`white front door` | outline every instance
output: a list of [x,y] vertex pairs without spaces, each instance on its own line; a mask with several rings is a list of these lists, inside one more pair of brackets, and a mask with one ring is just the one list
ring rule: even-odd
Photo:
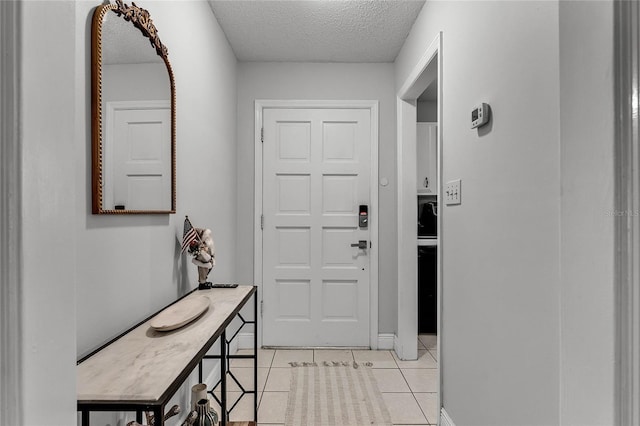
[[105,148],[105,171],[113,177],[105,179],[105,183],[112,185],[104,188],[105,206],[110,209],[120,205],[129,210],[170,210],[172,205],[171,190],[171,111],[169,102],[161,101],[152,101],[130,102],[107,102],[107,118],[106,122],[108,139]]
[[[369,346],[370,314],[370,228],[359,226],[360,205],[370,205],[371,153],[371,109],[293,109],[265,108],[263,116],[263,297],[263,346],[311,346],[315,347],[340,346]],[[353,247],[360,241],[366,241],[366,248]]]

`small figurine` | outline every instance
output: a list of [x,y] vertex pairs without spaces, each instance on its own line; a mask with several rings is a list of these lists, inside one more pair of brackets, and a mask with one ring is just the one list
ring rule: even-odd
[[184,224],[184,229],[182,247],[183,253],[186,249],[193,257],[192,261],[198,268],[198,275],[199,289],[205,289],[212,288],[213,284],[206,280],[211,270],[215,265],[215,247],[210,229],[200,228],[194,228],[186,216]]

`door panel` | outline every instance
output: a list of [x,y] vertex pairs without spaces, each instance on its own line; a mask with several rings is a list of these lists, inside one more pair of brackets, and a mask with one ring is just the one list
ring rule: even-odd
[[263,344],[269,346],[369,346],[369,317],[370,277],[368,250],[351,246],[361,240],[370,240],[370,230],[358,228],[359,204],[370,204],[371,117],[369,109],[274,109],[264,109],[263,176]]
[[277,207],[277,214],[282,215],[293,214],[310,215],[310,208],[311,176],[303,174],[281,174],[276,174]]
[[276,227],[276,249],[275,251],[278,255],[277,267],[282,268],[309,268],[311,265],[310,228],[306,227]]
[[144,101],[137,104],[129,102],[107,103],[108,114],[105,125],[113,137],[106,140],[104,163],[105,171],[111,178],[105,179],[105,182],[113,182],[112,186],[104,186],[104,204],[108,209],[120,204],[129,210],[168,210],[172,204],[171,193],[171,122],[170,105],[166,103],[153,102],[153,105],[146,105]]
[[310,156],[311,137],[310,130],[310,122],[281,122],[277,123],[276,136],[277,146],[278,150],[277,154],[279,161],[291,161],[308,163]]
[[323,214],[328,215],[352,215],[357,213],[358,201],[358,175],[325,175],[323,178],[323,201],[322,205],[323,209]]
[[349,269],[358,269],[354,262],[354,249],[350,245],[358,239],[357,228],[337,227],[323,227],[322,250],[322,265],[324,269],[330,268]]
[[357,141],[356,136],[356,123],[351,122],[343,123],[328,122],[323,124],[323,158],[325,162],[358,162],[356,157],[358,151],[356,145]]
[[357,321],[359,312],[358,305],[358,282],[353,280],[349,281],[324,280],[322,293],[324,298],[323,303],[323,310],[322,321],[328,321],[332,320],[341,321]]
[[311,291],[310,280],[278,279],[275,281],[276,287],[277,303],[275,307],[277,308],[275,317],[276,321],[301,321],[308,322],[311,318]]

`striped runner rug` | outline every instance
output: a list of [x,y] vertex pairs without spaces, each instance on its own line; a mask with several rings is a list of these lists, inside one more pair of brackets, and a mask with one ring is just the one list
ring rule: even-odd
[[371,369],[368,365],[343,362],[326,362],[319,365],[315,363],[292,363],[291,386],[289,394],[285,420],[285,426],[392,426],[390,415]]

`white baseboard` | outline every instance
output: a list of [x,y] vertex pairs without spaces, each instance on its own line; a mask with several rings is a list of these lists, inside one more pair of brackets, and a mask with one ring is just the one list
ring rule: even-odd
[[443,426],[455,426],[454,422],[451,419],[447,412],[446,412],[444,407],[441,408],[440,417],[440,425]]
[[[378,335],[378,350],[391,350],[395,348],[396,336],[392,333],[383,333]],[[252,349],[254,344],[254,337],[253,333],[247,332],[249,333],[239,333],[232,343],[232,344],[237,341],[237,349]],[[230,353],[235,353],[234,348],[230,346]]]
[[393,346],[393,350],[394,350],[396,354],[400,354],[401,352],[399,348],[399,340],[397,336],[398,335],[394,335]]
[[392,333],[380,333],[382,334],[378,334],[378,349],[381,350],[391,350],[395,348],[395,335]]
[[[254,345],[254,335],[251,331],[246,333],[239,333],[234,341],[237,341],[237,349],[253,349]],[[230,352],[233,353],[235,352]]]

